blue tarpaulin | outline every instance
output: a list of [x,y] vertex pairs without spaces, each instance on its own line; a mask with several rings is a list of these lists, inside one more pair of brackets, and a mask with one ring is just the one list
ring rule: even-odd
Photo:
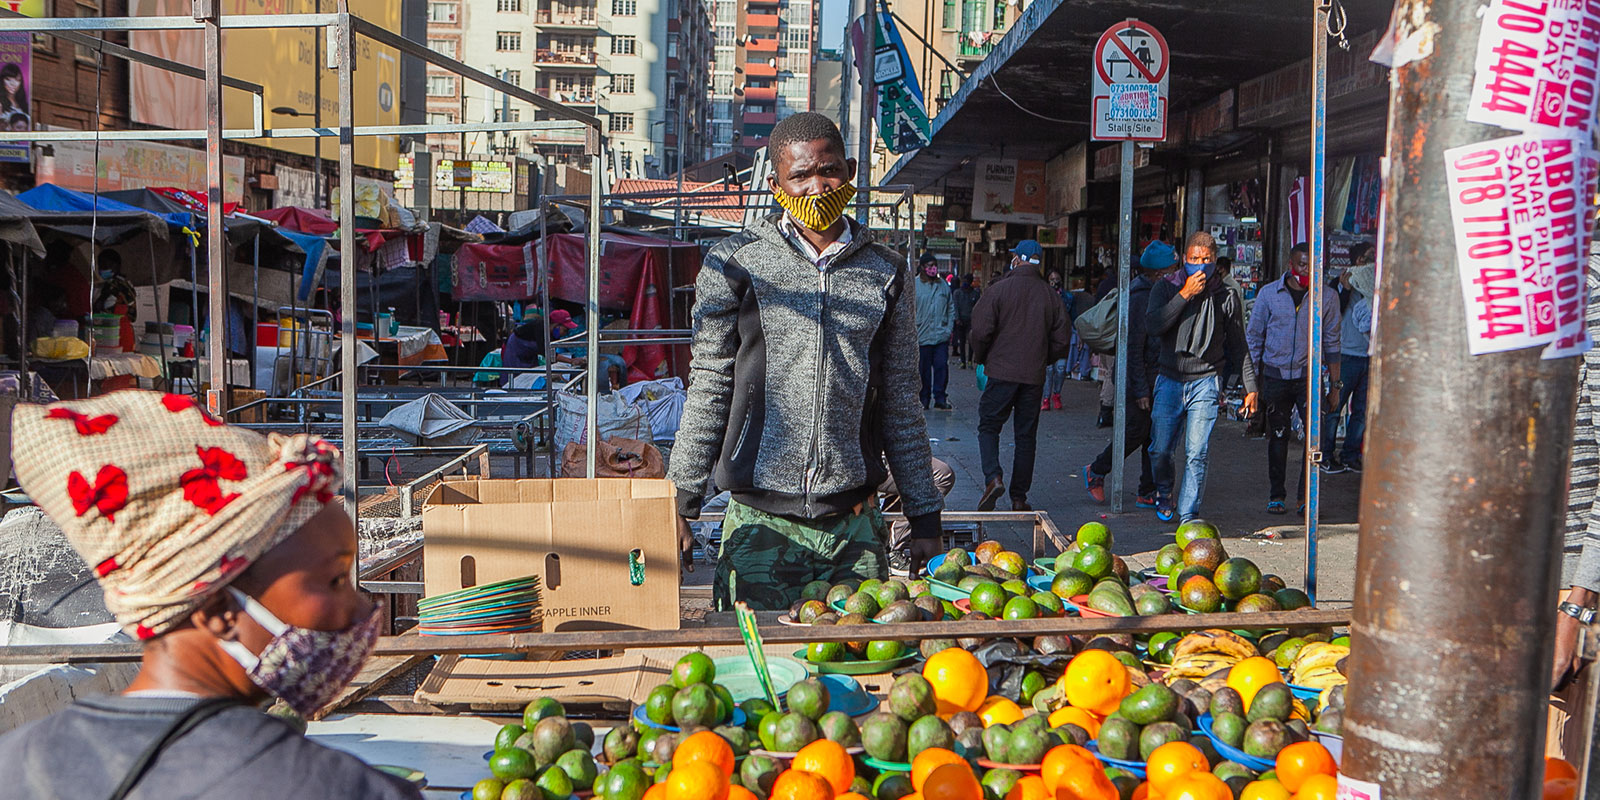
[[33,208],[43,211],[93,211],[117,213],[152,213],[175,228],[193,228],[196,224],[193,214],[189,212],[173,213],[155,213],[112,199],[67,189],[53,184],[43,184],[15,195],[17,198]]

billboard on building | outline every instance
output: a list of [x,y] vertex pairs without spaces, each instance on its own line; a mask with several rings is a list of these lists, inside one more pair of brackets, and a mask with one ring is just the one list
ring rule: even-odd
[[[29,131],[33,129],[30,100],[32,96],[31,49],[31,36],[27,33],[0,33],[0,124],[8,131]],[[28,145],[22,142],[0,143],[0,162],[14,162],[25,163],[29,162]]]
[[[222,33],[225,74],[263,86],[267,127],[311,127],[317,102],[316,79],[320,77],[323,127],[338,126],[338,74],[328,67],[328,52],[321,53],[322,73],[316,77],[318,30],[310,28],[275,28],[271,29],[231,29]],[[204,129],[204,81],[143,64],[131,63],[129,77],[130,109],[134,122],[173,129]],[[398,53],[359,36],[355,44],[354,117],[357,125],[399,125]],[[130,31],[130,47],[184,64],[204,64],[203,33],[198,30]],[[358,165],[393,170],[398,153],[398,137],[357,137],[354,157]],[[316,13],[319,0],[236,0],[227,4],[227,15]],[[383,0],[350,0],[353,14],[395,33],[401,32],[400,3]],[[246,128],[251,124],[252,105],[248,93],[233,89],[223,90],[225,128]],[[189,0],[129,0],[129,16],[190,16],[193,12]],[[310,155],[314,152],[314,139],[254,140],[262,146]],[[271,108],[295,109],[301,116],[272,115]],[[323,145],[326,154],[337,154],[337,142],[329,138]]]
[[[98,169],[94,142],[59,141],[51,143],[48,155],[41,155],[36,166],[36,183],[50,183],[84,192],[121,190],[151,187],[171,187],[201,192],[207,185],[205,150],[148,142],[122,141],[102,141],[98,143],[99,152]],[[223,198],[227,202],[237,203],[242,201],[244,183],[244,158],[226,155],[223,160],[224,174]]]
[[1009,159],[980,159],[975,162],[972,219],[979,220],[1043,225],[1046,221],[1047,186],[1045,176],[1045,162]]

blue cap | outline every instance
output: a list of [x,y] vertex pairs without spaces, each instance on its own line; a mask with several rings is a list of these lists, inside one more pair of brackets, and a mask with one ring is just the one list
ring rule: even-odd
[[1177,261],[1176,253],[1170,245],[1158,239],[1150,242],[1139,258],[1139,268],[1151,271],[1161,271],[1172,267]]
[[1042,255],[1042,246],[1035,240],[1031,239],[1027,239],[1019,242],[1011,251],[1015,254],[1019,255],[1033,263],[1039,263]]

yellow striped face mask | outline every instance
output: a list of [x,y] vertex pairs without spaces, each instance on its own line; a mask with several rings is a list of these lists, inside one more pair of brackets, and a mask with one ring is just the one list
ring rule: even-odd
[[774,186],[773,191],[776,201],[800,224],[814,231],[824,231],[833,225],[856,195],[856,188],[848,181],[833,190],[819,195],[794,196],[789,194]]

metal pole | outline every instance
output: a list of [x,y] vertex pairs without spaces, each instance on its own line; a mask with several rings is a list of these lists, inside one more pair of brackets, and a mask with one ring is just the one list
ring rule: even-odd
[[1306,435],[1303,466],[1305,485],[1305,521],[1306,527],[1304,588],[1313,603],[1317,597],[1318,531],[1319,518],[1322,409],[1323,327],[1321,314],[1324,270],[1324,228],[1325,200],[1327,28],[1330,7],[1317,0],[1312,0],[1314,8],[1312,74],[1311,148],[1308,251],[1310,283],[1307,295],[1309,326],[1307,344],[1307,364],[1305,418]]
[[[1475,70],[1480,4],[1472,0],[1439,1],[1423,9],[1433,48],[1391,72],[1384,238],[1381,244],[1381,321],[1376,330],[1352,625],[1351,686],[1343,728],[1342,782],[1353,779],[1380,784],[1382,796],[1415,800],[1540,797],[1564,503],[1575,410],[1577,358],[1541,360],[1541,347],[1477,356],[1468,352],[1466,312],[1447,190],[1445,149],[1507,135],[1503,130],[1465,121],[1460,95]],[[1449,586],[1471,593],[1470,599],[1442,601],[1437,589]]]
[[192,238],[186,236],[190,252],[191,290],[190,306],[192,327],[191,338],[189,343],[191,352],[195,354],[190,363],[191,371],[192,393],[197,400],[201,399],[200,391],[199,348],[197,340],[201,333],[198,291],[199,290],[197,249]]
[[208,268],[208,339],[207,354],[210,364],[210,390],[206,396],[206,405],[212,413],[220,418],[226,411],[228,403],[227,310],[223,187],[222,140],[223,115],[222,96],[221,8],[219,0],[199,0],[194,5],[203,20],[206,69],[206,149],[208,194],[206,244]]
[[[865,24],[863,34],[865,52],[858,54],[857,62],[866,66],[859,70],[860,100],[858,111],[857,148],[857,187],[865,187],[872,185],[872,172],[871,168],[873,128],[871,113],[874,103],[876,88],[872,66],[875,55],[878,25],[877,12],[877,0],[863,0]],[[861,198],[856,205],[856,218],[859,223],[867,224],[869,215],[868,198]]]
[[[545,368],[547,415],[553,419],[557,408],[557,397],[553,369],[553,352],[550,334],[550,320],[551,310],[549,290],[548,245],[548,213],[555,207],[543,201],[539,218],[540,234],[537,252],[539,267],[539,293],[542,309],[542,331]],[[549,459],[549,478],[558,477],[557,460],[563,455],[555,452],[553,438],[546,436],[546,442],[550,448]],[[530,477],[533,470],[530,463]],[[541,432],[545,424],[541,422]]]
[[255,388],[255,369],[257,365],[256,348],[258,343],[259,317],[259,278],[261,269],[260,256],[260,234],[259,229],[253,239],[252,299],[251,312],[251,326],[246,338],[246,351],[249,355],[249,362],[251,369],[251,379],[250,388]]
[[[322,94],[323,70],[322,59],[324,36],[324,28],[318,27],[312,29],[314,49],[314,94],[313,125],[320,129],[322,125]],[[322,153],[321,135],[313,138],[314,148],[314,162],[313,205],[317,208],[328,208]],[[321,0],[313,0],[316,13],[321,13]]]
[[678,84],[677,95],[677,126],[675,150],[675,155],[677,171],[677,195],[674,208],[674,237],[681,240],[685,238],[682,215],[684,188],[684,162],[683,153],[685,130],[685,116],[683,101],[684,95],[687,88],[685,84]]
[[1114,406],[1111,483],[1111,512],[1119,515],[1123,509],[1123,492],[1125,464],[1129,330],[1130,323],[1128,299],[1131,267],[1133,197],[1134,143],[1125,139],[1120,145],[1120,183],[1119,250],[1117,279],[1118,293],[1118,320],[1114,383]]
[[597,129],[590,134],[594,143],[590,159],[591,172],[587,243],[588,259],[588,296],[586,308],[587,359],[586,456],[586,477],[593,480],[596,476],[597,438],[597,409],[600,375],[599,331],[600,327],[599,298],[601,243],[601,176],[605,146],[603,137]]
[[354,225],[355,183],[353,156],[353,88],[354,56],[349,0],[337,0],[338,23],[333,32],[337,58],[339,115],[339,165],[341,202],[339,212],[340,249],[341,421],[344,464],[344,495],[352,523],[356,525],[358,516],[357,465],[358,438],[356,414],[357,387],[356,294],[356,241]]

